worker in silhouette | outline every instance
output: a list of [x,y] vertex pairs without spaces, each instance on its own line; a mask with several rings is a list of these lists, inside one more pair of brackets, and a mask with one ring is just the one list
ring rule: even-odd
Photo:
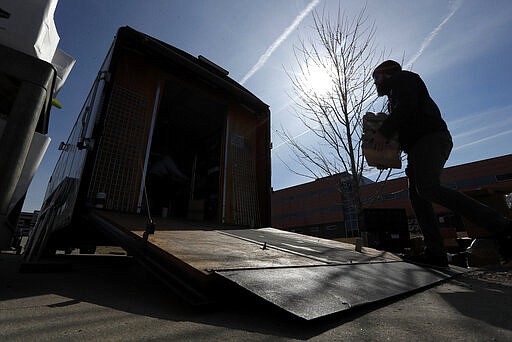
[[416,261],[436,266],[448,266],[447,258],[438,222],[432,203],[437,203],[465,217],[480,226],[487,229],[498,241],[502,258],[511,259],[511,248],[512,225],[510,220],[503,217],[493,209],[457,191],[442,186],[440,182],[441,173],[453,146],[451,135],[438,107],[431,97],[420,76],[412,72],[403,70],[399,62],[387,60],[376,67],[372,75],[379,96],[387,96],[389,115],[374,137],[374,148],[381,152],[390,138],[398,132],[400,148],[407,154],[406,174],[409,182],[409,197],[424,237],[426,250]]

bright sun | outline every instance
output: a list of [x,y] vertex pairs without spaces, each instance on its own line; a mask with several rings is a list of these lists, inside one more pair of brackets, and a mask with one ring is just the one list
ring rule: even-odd
[[326,70],[322,68],[318,67],[310,67],[308,75],[305,78],[308,85],[313,91],[320,95],[326,93],[330,90],[331,86],[331,80]]

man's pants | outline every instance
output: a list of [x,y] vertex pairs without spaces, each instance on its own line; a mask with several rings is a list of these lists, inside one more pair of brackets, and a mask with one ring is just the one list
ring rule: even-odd
[[497,233],[504,229],[506,221],[502,216],[492,209],[469,197],[457,191],[441,186],[440,181],[441,172],[453,146],[451,135],[447,132],[436,132],[420,138],[408,152],[408,163],[406,171],[409,181],[409,197],[424,237],[427,253],[438,256],[445,255],[443,240],[439,229],[438,220],[431,203],[437,203],[487,229],[493,233]]

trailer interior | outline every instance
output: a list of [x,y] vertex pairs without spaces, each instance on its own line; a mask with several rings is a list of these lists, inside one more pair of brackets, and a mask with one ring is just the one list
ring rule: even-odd
[[201,89],[176,80],[166,82],[155,122],[146,177],[147,204],[152,215],[180,219],[187,219],[203,221],[219,221],[219,209],[218,202],[220,189],[221,149],[227,106],[217,101]]

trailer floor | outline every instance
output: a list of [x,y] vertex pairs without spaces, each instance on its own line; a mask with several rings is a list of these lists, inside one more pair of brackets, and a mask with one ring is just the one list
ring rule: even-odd
[[[411,292],[437,283],[464,272],[461,268],[432,269],[405,262],[396,255],[364,247],[361,252],[355,251],[354,245],[293,233],[271,228],[214,230],[215,226],[161,219],[154,234],[149,236],[147,248],[154,250],[173,266],[187,268],[187,274],[200,279],[220,277],[233,284],[237,285],[296,316],[308,320],[314,319]],[[145,226],[143,217],[96,210],[95,214],[110,222],[114,227],[142,240]]]

